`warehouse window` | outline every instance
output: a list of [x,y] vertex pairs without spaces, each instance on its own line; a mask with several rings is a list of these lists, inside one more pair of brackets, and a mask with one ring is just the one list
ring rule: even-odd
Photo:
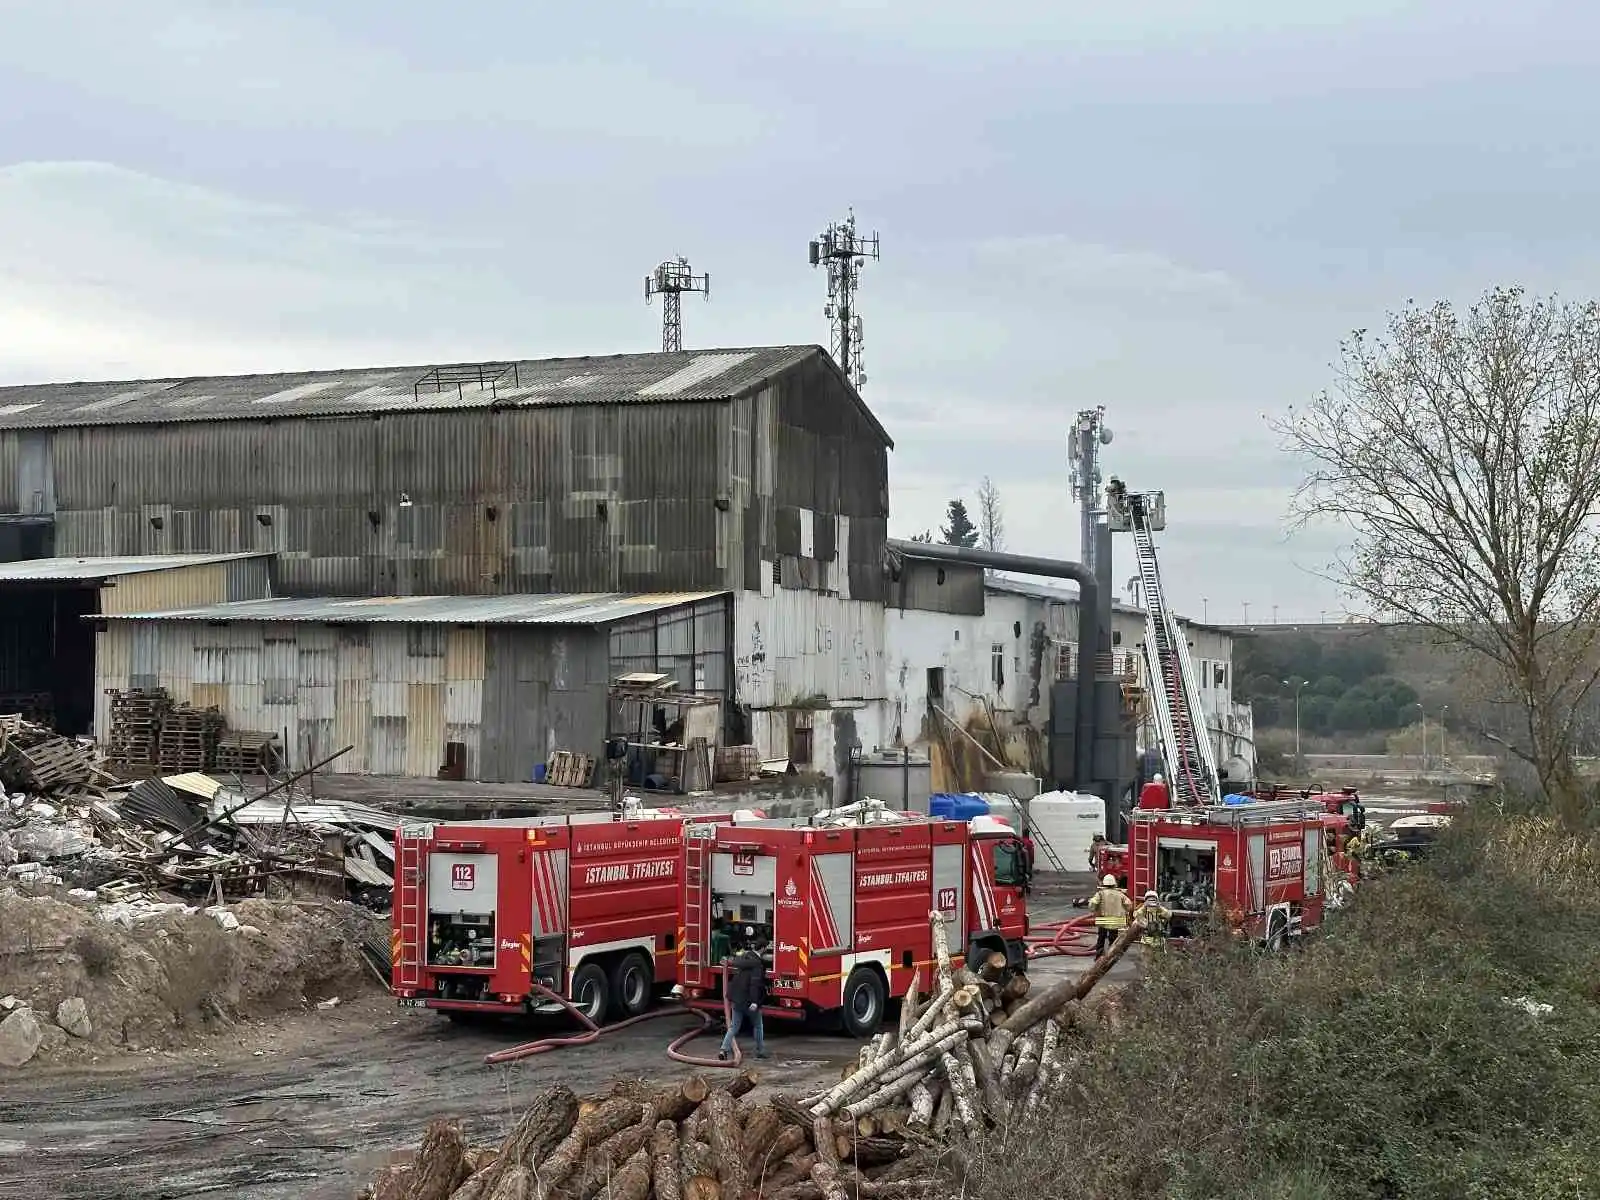
[[1069,644],[1059,644],[1057,648],[1056,675],[1057,681],[1063,681],[1073,678],[1073,647]]
[[1004,643],[993,643],[991,649],[991,682],[997,692],[1003,689],[1005,684],[1005,670],[1006,648]]

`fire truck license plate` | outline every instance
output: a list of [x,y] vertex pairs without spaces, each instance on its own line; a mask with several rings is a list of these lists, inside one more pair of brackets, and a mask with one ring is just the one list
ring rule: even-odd
[[755,874],[755,857],[753,853],[746,852],[733,854],[733,874],[748,876]]
[[953,888],[944,888],[938,892],[937,906],[940,911],[947,911],[954,910],[957,905],[957,890]]
[[416,1008],[425,1007],[425,1001],[421,999],[411,998],[402,998],[397,1001],[398,1006],[403,1007],[412,1007]]

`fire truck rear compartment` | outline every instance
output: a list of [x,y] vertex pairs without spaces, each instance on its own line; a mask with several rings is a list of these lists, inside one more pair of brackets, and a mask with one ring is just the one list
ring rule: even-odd
[[427,940],[424,960],[432,979],[431,993],[442,999],[465,1001],[490,1000],[488,989],[497,954],[498,864],[495,855],[482,853],[435,853],[429,857],[427,887]]
[[1174,910],[1172,933],[1176,936],[1190,936],[1212,908],[1216,893],[1217,849],[1215,843],[1182,843],[1163,838],[1158,846],[1156,865],[1156,889],[1165,905]]
[[713,856],[711,877],[712,897],[711,913],[713,928],[721,921],[728,934],[733,952],[737,953],[748,945],[769,946],[773,943],[776,903],[776,858],[750,852],[718,853]]

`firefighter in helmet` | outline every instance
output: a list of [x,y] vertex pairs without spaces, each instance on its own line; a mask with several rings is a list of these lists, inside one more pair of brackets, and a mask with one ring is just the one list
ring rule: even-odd
[[1147,948],[1157,950],[1164,948],[1169,934],[1172,911],[1160,903],[1159,895],[1153,888],[1145,892],[1143,901],[1133,913],[1133,920],[1141,931],[1141,942]]
[[1129,914],[1133,907],[1130,897],[1117,886],[1117,878],[1107,873],[1102,879],[1100,888],[1094,893],[1089,902],[1089,907],[1094,916],[1097,936],[1094,954],[1095,958],[1100,958],[1120,933],[1127,926]]

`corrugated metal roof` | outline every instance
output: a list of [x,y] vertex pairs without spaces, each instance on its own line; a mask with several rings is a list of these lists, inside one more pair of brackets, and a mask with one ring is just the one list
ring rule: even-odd
[[724,592],[696,592],[641,594],[614,593],[350,598],[285,598],[217,604],[177,610],[105,614],[106,620],[225,621],[470,624],[590,627],[716,597]]
[[719,400],[741,395],[809,357],[826,353],[818,346],[775,347],[444,365],[427,365],[127,382],[81,382],[0,387],[0,428],[46,428],[92,425],[184,422],[293,416],[336,416],[389,411],[541,406],[629,402]]
[[151,555],[147,556],[68,558],[49,558],[0,563],[0,582],[45,582],[106,579],[119,576],[161,571],[260,557],[270,557],[269,553],[246,552],[240,553]]

